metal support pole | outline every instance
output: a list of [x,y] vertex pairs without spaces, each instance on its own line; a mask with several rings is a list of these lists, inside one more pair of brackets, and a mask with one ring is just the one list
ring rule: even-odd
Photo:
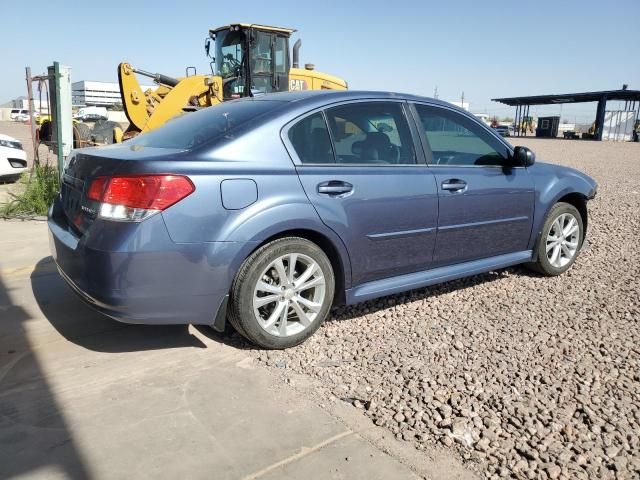
[[55,107],[56,111],[56,135],[57,149],[58,171],[61,183],[62,181],[62,175],[64,163],[64,157],[62,145],[62,123],[61,119],[62,113],[60,89],[60,66],[59,62],[54,62],[54,69],[55,87],[56,93],[55,97],[56,103]]
[[597,111],[595,122],[595,127],[594,140],[598,140],[598,141],[602,140],[604,122],[605,118],[605,113],[607,100],[606,97],[602,97],[598,102]]
[[520,129],[519,114],[519,110],[520,106],[518,104],[516,107],[515,114],[516,134],[516,136],[520,136]]
[[34,164],[37,165],[38,163],[37,147],[36,136],[36,130],[34,120],[34,114],[33,95],[32,80],[31,69],[27,65],[26,69],[26,77],[28,98],[29,112],[29,120],[32,143]]
[[519,113],[520,125],[520,135],[518,136],[525,136],[524,125],[524,118],[526,106],[521,104]]
[[523,136],[522,125],[522,118],[524,114],[524,105],[520,105],[518,108],[518,123],[520,126],[520,134],[519,132],[518,136],[521,137]]

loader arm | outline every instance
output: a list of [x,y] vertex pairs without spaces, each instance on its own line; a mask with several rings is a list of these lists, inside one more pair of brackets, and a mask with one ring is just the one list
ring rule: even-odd
[[129,130],[140,132],[146,124],[150,115],[147,110],[147,104],[145,95],[137,79],[133,68],[130,64],[123,62],[118,65],[118,78],[123,108],[125,114],[130,123]]
[[185,108],[192,107],[206,107],[222,102],[222,79],[217,76],[196,75],[174,79],[158,74],[154,77],[159,85],[155,91],[149,89],[144,93],[135,75],[136,71],[129,63],[120,63],[118,73],[123,109],[130,123],[130,127],[127,132],[132,134],[152,130],[162,125],[172,118],[183,113]]

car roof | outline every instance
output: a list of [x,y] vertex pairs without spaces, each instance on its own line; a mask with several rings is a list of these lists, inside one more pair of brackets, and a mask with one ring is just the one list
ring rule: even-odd
[[[346,90],[307,90],[303,91],[279,92],[253,97],[248,97],[233,101],[265,101],[280,102],[287,105],[277,109],[271,114],[267,114],[263,117],[263,121],[267,121],[275,117],[279,117],[287,121],[294,119],[299,115],[317,108],[323,108],[334,103],[352,100],[395,100],[415,102],[422,102],[437,106],[441,106],[457,111],[491,131],[489,127],[468,111],[448,102],[432,98],[410,94],[393,92]],[[502,137],[494,133],[497,139],[510,149],[513,148]]]
[[263,96],[253,97],[255,101],[265,100],[295,103],[296,107],[301,106],[312,106],[316,104],[320,105],[325,104],[342,101],[353,100],[378,99],[401,100],[432,103],[450,107],[455,106],[447,102],[427,97],[409,94],[393,92],[373,91],[345,90],[307,90],[303,91],[282,92],[272,93]]

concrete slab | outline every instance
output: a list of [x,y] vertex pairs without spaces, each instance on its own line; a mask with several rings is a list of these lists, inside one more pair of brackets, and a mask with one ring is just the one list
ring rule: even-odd
[[265,472],[260,472],[260,479],[270,479],[295,478],[299,479],[320,478],[330,480],[384,480],[402,478],[406,475],[405,467],[399,463],[389,464],[387,455],[368,444],[364,443],[362,438],[354,434],[348,434],[325,446],[315,454],[302,456],[272,468]]
[[189,326],[132,326],[120,324],[93,311],[76,298],[57,273],[47,251],[46,226],[40,222],[0,222],[0,434],[0,478],[278,478],[417,478],[410,468],[375,447],[338,419],[256,366],[245,352],[224,343],[224,339]]

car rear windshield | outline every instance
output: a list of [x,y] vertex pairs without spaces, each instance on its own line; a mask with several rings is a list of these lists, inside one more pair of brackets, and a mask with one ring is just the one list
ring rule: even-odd
[[242,99],[244,100],[231,101],[190,113],[186,113],[169,121],[163,126],[152,131],[138,136],[128,141],[127,144],[161,148],[182,149],[189,150],[209,142],[223,135],[227,134],[237,127],[283,105],[280,101]]

